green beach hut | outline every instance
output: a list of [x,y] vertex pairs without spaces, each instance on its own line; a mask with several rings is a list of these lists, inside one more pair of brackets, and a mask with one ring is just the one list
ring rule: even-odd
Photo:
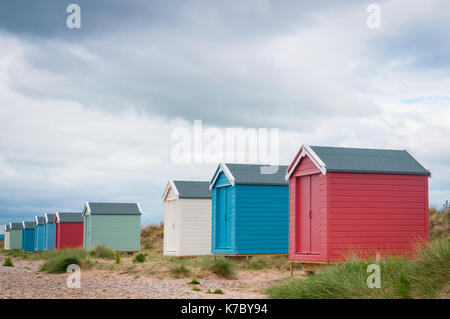
[[22,223],[15,223],[11,222],[10,225],[10,250],[17,249],[21,250],[22,248]]
[[121,251],[134,252],[140,250],[140,229],[142,212],[138,203],[102,203],[86,202],[82,213],[84,222],[83,247],[87,250],[92,250],[97,244],[102,244],[115,251]]

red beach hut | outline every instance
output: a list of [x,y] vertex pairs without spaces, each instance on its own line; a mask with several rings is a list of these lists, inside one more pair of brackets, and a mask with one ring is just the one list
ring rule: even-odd
[[356,253],[361,256],[393,254],[413,254],[417,241],[429,240],[428,181],[430,173],[405,150],[391,150],[311,146],[303,145],[288,168],[286,178],[289,182],[289,260],[307,263],[324,263],[342,261],[351,254]]
[[57,212],[55,216],[55,249],[74,248],[78,248],[83,247],[83,232],[84,226],[82,213],[64,212]]

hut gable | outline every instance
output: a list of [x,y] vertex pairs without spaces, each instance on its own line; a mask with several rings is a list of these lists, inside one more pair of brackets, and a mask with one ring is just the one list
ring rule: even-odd
[[303,157],[308,156],[310,159],[323,174],[327,172],[372,173],[391,174],[431,175],[431,173],[422,166],[408,151],[404,150],[374,149],[337,147],[313,146],[303,145],[287,171],[286,179],[288,179]]

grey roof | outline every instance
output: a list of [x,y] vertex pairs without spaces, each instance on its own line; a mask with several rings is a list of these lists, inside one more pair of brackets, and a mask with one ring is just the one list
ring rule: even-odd
[[431,175],[430,173],[405,150],[370,149],[354,148],[333,147],[315,146],[309,146],[324,163],[328,172],[348,172],[371,173],[409,174]]
[[279,166],[278,171],[274,174],[261,174],[261,167],[267,167],[267,165],[253,164],[238,164],[226,163],[226,165],[235,179],[235,184],[244,184],[267,185],[288,185],[288,183],[284,177],[288,166]]
[[48,221],[48,223],[54,223],[54,222],[56,215],[56,214],[49,213],[45,213],[45,215]]
[[11,228],[10,225],[5,225],[5,232],[10,232]]
[[25,221],[23,222],[24,226],[23,224],[24,227],[22,228],[27,229],[35,229],[35,222],[33,221]]
[[36,216],[35,220],[37,225],[44,225],[45,221],[45,218],[43,217]]
[[22,223],[16,223],[12,222],[11,225],[11,230],[22,230]]
[[137,203],[98,203],[88,202],[90,210],[90,215],[141,215],[141,212]]
[[83,222],[83,216],[81,212],[57,212],[57,214],[59,218],[59,222],[64,223],[78,223]]
[[179,198],[211,198],[211,191],[209,188],[209,181],[173,181],[179,193]]

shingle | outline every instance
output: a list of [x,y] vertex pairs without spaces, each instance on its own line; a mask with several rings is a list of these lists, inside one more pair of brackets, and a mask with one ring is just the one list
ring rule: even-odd
[[91,211],[90,215],[141,215],[141,213],[137,203],[96,203],[88,202]]
[[78,223],[83,222],[83,216],[81,212],[57,212],[57,215],[59,219],[59,222],[66,223]]
[[235,184],[243,184],[266,185],[288,185],[288,183],[284,177],[288,166],[278,166],[278,171],[274,174],[261,174],[261,167],[267,167],[267,165],[251,164],[237,164],[227,163],[226,165],[235,179]]
[[24,229],[35,229],[35,222],[33,221],[25,221],[23,222],[24,226]]
[[211,198],[211,191],[209,188],[209,181],[173,181],[179,193],[179,198]]
[[311,148],[324,163],[328,172],[347,172],[370,173],[410,174],[430,175],[430,172],[414,159],[407,151],[403,150],[371,149],[334,147],[314,146],[310,146]]

